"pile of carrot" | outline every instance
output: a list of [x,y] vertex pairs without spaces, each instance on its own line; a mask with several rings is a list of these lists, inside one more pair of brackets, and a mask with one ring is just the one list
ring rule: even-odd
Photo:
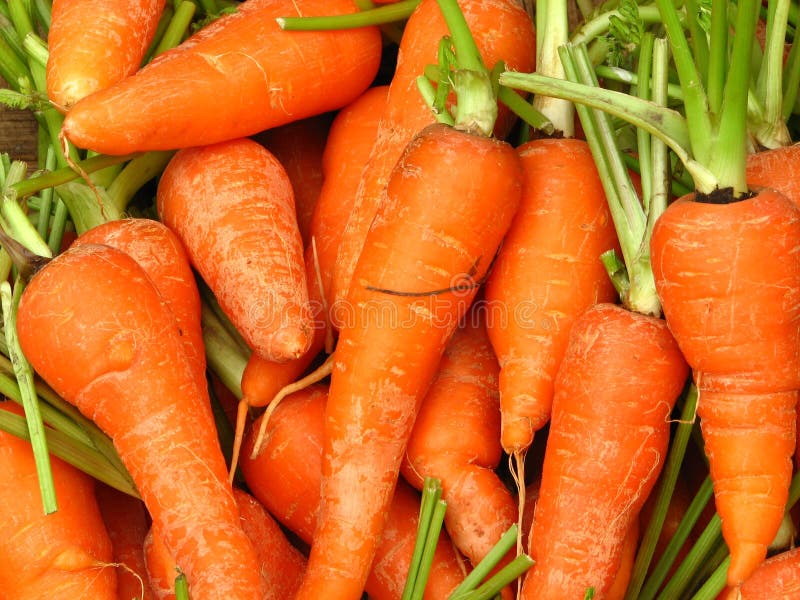
[[0,9],[0,103],[34,114],[39,132],[37,165],[25,165],[0,149],[0,444],[4,534],[0,550],[0,598],[362,600],[631,600],[800,598],[800,555],[794,545],[800,522],[800,189],[800,14],[791,0],[716,1],[701,24],[697,2],[611,0],[568,8],[565,0],[8,0]]

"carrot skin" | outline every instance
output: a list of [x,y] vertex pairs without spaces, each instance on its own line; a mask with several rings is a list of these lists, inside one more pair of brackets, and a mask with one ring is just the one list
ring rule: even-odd
[[746,176],[748,184],[754,189],[764,187],[779,191],[796,205],[800,206],[800,146],[795,144],[752,153],[747,156]]
[[128,254],[104,245],[87,245],[69,249],[52,260],[29,281],[20,301],[17,322],[20,344],[31,365],[60,396],[72,403],[111,437],[151,516],[164,535],[164,542],[187,576],[192,598],[259,598],[260,583],[255,552],[240,525],[238,512],[227,478],[227,469],[218,441],[211,411],[194,377],[174,316],[141,267]]
[[62,112],[66,112],[79,100],[95,92],[105,89],[131,75],[139,69],[145,54],[156,32],[159,20],[166,4],[165,0],[54,0],[52,4],[51,23],[47,38],[49,52],[46,68],[46,87],[49,100]]
[[[56,512],[46,515],[42,506],[31,443],[0,430],[0,457],[3,467],[0,471],[0,490],[3,494],[0,528],[0,554],[3,558],[0,570],[0,597],[17,600],[38,600],[42,598],[61,600],[88,597],[99,600],[115,600],[117,581],[114,568],[110,565],[112,558],[112,545],[96,500],[92,478],[54,456],[50,457],[58,508]],[[23,412],[19,406],[7,401],[0,404],[0,410],[7,410],[22,416]]]
[[[745,580],[766,557],[767,549],[779,529],[788,495],[795,444],[797,390],[800,386],[800,265],[795,257],[800,247],[800,210],[779,192],[764,190],[751,198],[726,204],[714,204],[683,197],[672,204],[656,223],[651,241],[653,271],[667,321],[691,367],[699,393],[697,410],[708,456],[717,510],[722,520],[722,532],[732,554],[727,581],[732,587]],[[743,450],[741,440],[747,439],[747,451]]]
[[522,598],[572,599],[582,597],[590,586],[595,589],[595,598],[604,598],[618,572],[625,539],[657,479],[669,446],[669,415],[688,375],[688,367],[664,321],[629,311],[619,306],[605,303],[591,306],[573,323],[568,346],[556,378],[554,400],[538,498],[529,539],[531,556],[536,562],[523,581]]
[[308,350],[312,337],[302,243],[297,223],[291,183],[283,167],[267,149],[247,137],[208,146],[185,149],[175,154],[163,172],[157,189],[157,209],[161,219],[182,241],[193,264],[216,297],[222,309],[253,350],[265,358],[281,362],[300,357]]
[[487,321],[489,335],[500,362],[501,439],[504,450],[509,454],[528,450],[534,436],[549,420],[556,371],[565,351],[571,325],[580,313],[594,303],[615,301],[616,292],[599,258],[603,252],[619,247],[601,182],[587,142],[576,139],[538,139],[518,147],[524,171],[523,200],[487,283],[486,300],[489,308],[502,307],[505,313]]
[[731,589],[725,597],[726,600],[796,600],[800,598],[800,548],[794,548],[768,558],[739,588]]
[[281,30],[275,18],[351,13],[357,10],[352,0],[248,0],[238,6],[235,13],[222,16],[196,33],[176,48],[164,52],[131,77],[76,104],[66,117],[62,130],[67,139],[79,147],[113,155],[142,151],[173,149],[204,145],[245,136],[342,107],[354,99],[369,86],[377,72],[381,54],[381,37],[377,27],[331,31],[298,32]]

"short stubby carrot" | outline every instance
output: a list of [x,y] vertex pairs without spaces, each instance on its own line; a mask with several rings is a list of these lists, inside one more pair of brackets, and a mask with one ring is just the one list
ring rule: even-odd
[[178,46],[161,54],[132,76],[75,104],[63,123],[62,134],[77,146],[106,154],[119,155],[138,151],[175,149],[208,144],[255,134],[264,130],[342,107],[352,101],[370,85],[377,72],[382,52],[381,36],[377,27],[329,31],[283,31],[275,19],[282,17],[355,13],[356,7],[352,0],[248,0],[236,6],[235,12],[221,16]]
[[277,159],[261,145],[246,137],[210,145],[185,149],[176,153],[167,165],[159,181],[157,192],[157,210],[162,221],[178,235],[185,247],[192,263],[216,297],[222,309],[253,351],[270,360],[285,361],[299,357],[308,349],[312,336],[302,242],[297,223],[292,186],[284,169]]
[[[0,430],[0,492],[4,499],[0,506],[0,556],[4,557],[0,565],[0,597],[17,600],[38,600],[45,598],[56,600],[69,600],[88,597],[99,600],[116,600],[117,580],[112,563],[112,544],[100,513],[91,477],[56,457],[50,457],[58,510],[50,514],[44,514],[33,453],[30,442]],[[0,403],[0,410],[8,410],[22,416],[22,409],[9,401]]]
[[619,246],[601,181],[588,144],[582,140],[571,138],[543,139],[528,142],[518,148],[524,171],[523,200],[486,285],[486,300],[491,318],[487,322],[489,335],[500,362],[501,439],[503,448],[509,454],[527,451],[535,435],[549,420],[555,375],[566,347],[572,321],[584,310],[595,303],[615,301],[616,293],[600,259],[601,253]]
[[796,410],[800,380],[800,292],[800,210],[779,192],[765,190],[747,199],[718,203],[686,196],[674,202],[656,222],[651,241],[651,257],[656,286],[668,324],[692,368],[699,394],[697,411],[708,457],[717,511],[722,520],[722,533],[732,555],[727,580],[732,587],[745,580],[766,557],[767,549],[779,529],[788,495],[795,446]]
[[663,320],[637,313],[613,304],[601,303],[588,308],[575,320],[557,378],[539,491],[530,536],[530,554],[535,563],[525,577],[521,596],[524,600],[542,598],[550,600],[583,598],[588,588],[594,588],[594,598],[604,598],[615,578],[621,563],[625,541],[658,477],[668,450],[671,412],[690,372],[677,344]]
[[79,100],[93,93],[107,88],[136,72],[142,65],[143,58],[155,34],[159,20],[166,4],[165,0],[54,0],[52,4],[51,23],[47,36],[48,54],[46,69],[46,87],[49,100],[62,112],[66,112]]
[[326,417],[321,509],[311,548],[308,568],[297,598],[359,599],[382,531],[407,441],[420,403],[432,379],[447,342],[472,301],[511,222],[520,199],[521,175],[518,157],[510,145],[496,139],[436,123],[423,129],[409,144],[390,177],[384,200],[371,226],[347,297],[351,322],[340,329],[332,375]]
[[163,540],[187,578],[192,599],[259,599],[260,580],[255,551],[241,527],[238,510],[231,489],[211,410],[196,381],[174,316],[142,268],[129,255],[108,246],[89,244],[66,250],[47,263],[29,281],[19,302],[17,326],[22,351],[38,374],[64,399],[70,402],[108,434],[135,483],[149,513],[163,535]]
[[[423,0],[408,20],[399,47],[396,69],[391,80],[387,104],[381,119],[374,147],[364,169],[351,214],[340,244],[334,278],[334,297],[338,303],[345,300],[352,276],[371,223],[376,213],[392,170],[408,142],[425,127],[434,122],[434,116],[419,93],[416,80],[428,64],[436,64],[440,40],[449,33],[436,0]],[[518,0],[472,0],[460,2],[461,9],[485,63],[490,69],[501,59],[508,68],[526,72],[534,70],[536,37],[532,21]],[[499,118],[495,127],[496,136],[503,139],[514,120],[504,113],[506,118]]]

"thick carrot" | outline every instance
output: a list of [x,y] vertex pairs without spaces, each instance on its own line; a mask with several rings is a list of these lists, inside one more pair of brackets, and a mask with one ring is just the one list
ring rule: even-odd
[[782,146],[772,149],[747,154],[746,176],[749,185],[755,188],[762,187],[767,187],[781,192],[794,203],[800,207],[800,145]]
[[21,348],[35,370],[66,400],[72,403],[111,437],[165,543],[188,578],[192,598],[260,598],[256,553],[242,530],[210,409],[192,371],[174,316],[141,267],[128,254],[104,245],[83,245],[58,255],[31,278],[20,300],[17,326]]
[[297,598],[359,598],[375,552],[410,431],[420,403],[458,320],[464,315],[488,269],[519,202],[521,173],[518,158],[512,147],[493,138],[438,124],[427,127],[411,142],[392,173],[383,202],[369,232],[347,300],[352,324],[340,330],[327,410],[321,511],[311,550],[308,569]]
[[[270,417],[264,449],[254,460],[250,454],[260,422],[256,421],[247,437],[241,467],[248,486],[278,520],[307,543],[311,543],[319,507],[319,492],[322,473],[322,455],[327,385],[317,384],[286,397]],[[373,600],[396,600],[400,598],[412,557],[419,514],[420,497],[408,484],[400,480],[392,498],[386,525],[364,589]],[[430,600],[446,598],[463,578],[462,568],[447,534],[443,533],[436,547],[435,555],[424,598]]]
[[669,415],[689,373],[687,366],[664,321],[605,303],[591,306],[574,322],[565,354],[556,378],[554,399],[540,486],[530,538],[530,555],[536,562],[525,578],[521,598],[580,599],[591,587],[600,599],[608,592],[620,565],[625,540],[659,474],[669,443]]
[[795,450],[796,407],[800,380],[800,326],[800,264],[795,257],[800,245],[800,210],[779,193],[765,189],[753,197],[736,201],[716,202],[714,194],[683,197],[671,205],[655,224],[651,245],[653,271],[667,321],[690,365],[699,392],[698,410],[714,488],[716,508],[722,520],[722,531],[731,553],[728,583],[733,586],[746,579],[763,560],[782,520],[792,472],[792,456]]
[[725,596],[726,600],[797,600],[800,596],[800,548],[794,548],[771,557],[761,564],[747,580],[737,589],[731,589]]
[[577,316],[594,303],[615,301],[616,293],[600,259],[601,253],[619,246],[601,181],[588,144],[584,141],[572,138],[534,140],[518,147],[524,171],[523,200],[487,283],[486,298],[490,313],[502,311],[487,322],[490,339],[500,362],[501,438],[503,449],[510,454],[526,452],[535,435],[549,420],[555,375],[566,348],[570,327]]
[[[56,512],[45,514],[42,505],[31,443],[0,430],[0,488],[4,498],[0,523],[0,554],[3,558],[0,568],[0,597],[17,600],[38,600],[44,598],[60,600],[89,597],[100,600],[115,600],[117,580],[112,562],[112,545],[95,498],[94,481],[84,473],[55,457],[50,457],[58,508]],[[22,414],[21,408],[10,402],[2,402],[0,409]]]
[[281,163],[285,169],[293,186],[298,224],[304,245],[308,246],[310,239],[310,223],[320,192],[323,180],[322,158],[332,118],[332,113],[325,113],[269,129],[257,135],[254,139],[265,146]]
[[144,542],[150,527],[150,520],[145,507],[141,500],[98,482],[95,491],[98,505],[112,545],[112,560],[116,566],[117,588],[117,599],[124,600],[138,599],[143,600],[153,600],[155,596],[149,584],[144,554]]
[[161,538],[151,526],[146,535],[143,546],[148,584],[153,593],[158,600],[175,600],[175,581],[181,572],[174,559]]
[[191,261],[216,297],[222,309],[253,350],[269,360],[284,361],[299,357],[307,351],[312,338],[302,244],[295,213],[292,186],[284,169],[274,156],[261,145],[246,137],[208,146],[180,150],[169,162],[160,179],[157,192],[157,210],[162,221],[175,232],[184,244]]
[[203,388],[206,384],[206,361],[201,324],[201,300],[197,285],[186,250],[175,233],[161,222],[143,218],[129,218],[106,222],[83,233],[72,244],[76,246],[87,244],[104,244],[119,249],[132,257],[145,271],[169,306],[177,321],[187,354],[191,360],[197,380]]
[[208,144],[255,134],[264,130],[342,107],[354,99],[369,86],[377,72],[382,50],[379,30],[374,27],[347,30],[300,32],[281,30],[275,18],[297,15],[305,16],[350,13],[356,10],[353,0],[249,0],[236,6],[235,13],[225,15],[206,26],[180,45],[161,54],[131,77],[76,104],[65,119],[61,132],[75,145],[107,154],[125,154],[136,151],[174,149]]
[[498,378],[499,366],[492,350],[480,311],[472,311],[467,317],[467,322],[455,332],[443,356],[434,379],[422,403],[409,440],[401,473],[417,489],[422,490],[426,476],[441,480],[442,498],[447,503],[445,526],[457,548],[474,564],[478,564],[517,520],[517,509],[513,495],[494,472],[501,460]]
[[137,71],[152,40],[165,5],[165,0],[54,0],[52,4],[51,22],[47,38],[49,53],[46,69],[46,85],[48,98],[61,112],[66,112],[79,100],[93,93],[107,88]]
[[[434,117],[417,90],[416,80],[428,64],[436,63],[439,41],[449,33],[436,0],[423,0],[408,20],[400,43],[396,69],[391,80],[387,105],[382,117],[373,151],[364,167],[363,177],[358,189],[352,213],[341,241],[334,277],[334,296],[338,302],[344,301],[371,222],[375,216],[392,169],[408,143],[415,134],[434,121]],[[471,0],[461,2],[462,10],[487,67],[492,68],[497,61],[502,60],[512,69],[529,72],[535,65],[535,35],[532,21],[517,0]],[[511,120],[499,120],[498,137],[503,137],[508,130]]]

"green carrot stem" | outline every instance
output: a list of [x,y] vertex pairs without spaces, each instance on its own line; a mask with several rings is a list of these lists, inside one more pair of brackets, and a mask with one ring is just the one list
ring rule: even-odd
[[728,30],[730,25],[728,17],[728,7],[727,0],[711,0],[711,12],[709,60],[705,77],[709,108],[714,115],[719,114],[723,100],[722,96],[728,61]]
[[142,60],[142,65],[149,63],[155,55],[156,50],[165,34],[165,33],[173,18],[176,8],[172,2],[167,2],[163,9],[152,40]]
[[48,33],[50,27],[51,21],[52,4],[50,0],[34,0],[34,8],[38,24],[45,35]]
[[[559,54],[558,49],[569,41],[569,30],[567,4],[566,0],[541,0],[537,3],[536,20],[537,42],[536,73],[564,80],[564,69]],[[552,123],[555,130],[561,132],[564,137],[574,137],[574,105],[567,100],[547,95],[534,95],[533,106],[540,112]]]
[[447,600],[490,600],[496,597],[507,586],[511,584],[525,573],[534,563],[533,559],[529,556],[525,554],[519,554],[512,561],[474,590],[468,591],[458,596],[452,595]]
[[446,508],[446,502],[440,498],[433,504],[433,511],[428,526],[422,551],[414,580],[413,591],[411,595],[411,600],[423,600],[426,586],[432,566],[437,545],[441,534]]
[[481,71],[486,69],[479,51],[463,14],[456,0],[438,0],[438,4],[449,30],[455,50],[459,68],[464,70]]
[[800,88],[800,41],[800,37],[795,37],[789,52],[783,74],[783,86],[782,117],[784,121],[788,120],[795,106]]
[[[49,233],[51,212],[53,203],[54,192],[53,188],[46,188],[40,195],[40,201],[37,227],[37,231],[42,239],[46,240]],[[55,168],[55,153],[52,147],[49,145],[44,164],[44,170],[51,170]]]
[[758,74],[755,93],[764,106],[764,122],[755,131],[756,138],[763,147],[772,148],[789,145],[791,138],[783,116],[783,64],[785,40],[787,29],[790,0],[770,0],[767,22],[765,52]]
[[180,573],[176,576],[175,583],[175,596],[176,600],[189,600],[189,596],[188,583],[185,574]]
[[188,0],[182,0],[178,5],[172,17],[169,21],[159,41],[154,50],[153,55],[155,56],[163,52],[180,44],[186,36],[192,21],[195,15],[196,7],[195,3]]
[[18,59],[24,63],[27,63],[27,55],[22,45],[22,38],[20,37],[11,20],[8,4],[0,6],[4,6],[5,12],[0,11],[0,39],[3,39],[13,51]]
[[242,399],[241,380],[249,355],[231,335],[229,331],[222,322],[218,314],[204,302],[202,306],[201,319],[206,356],[209,368],[218,376],[223,385],[235,395],[238,399]]
[[48,246],[53,254],[57,254],[61,247],[64,234],[69,216],[68,210],[66,205],[58,195],[54,194],[56,198],[56,203],[49,235],[47,239]]
[[155,151],[145,153],[129,161],[108,187],[107,192],[110,203],[116,208],[118,212],[123,213],[134,196],[143,186],[161,173],[175,152],[171,151]]
[[500,86],[498,92],[498,99],[521,119],[532,128],[541,132],[547,135],[551,135],[555,132],[555,127],[549,119],[513,90],[504,86]]
[[52,257],[51,251],[17,201],[17,197],[14,191],[14,186],[25,179],[26,165],[21,161],[13,161],[10,166],[9,171],[5,176],[5,183],[2,189],[2,198],[0,198],[0,219],[3,223],[3,228],[8,235],[32,253],[42,257]]
[[333,30],[364,27],[374,25],[386,24],[404,20],[410,16],[421,0],[404,0],[371,9],[344,15],[336,15],[313,17],[280,17],[276,19],[280,27],[285,30],[305,31],[314,30]]
[[700,2],[697,0],[685,0],[685,8],[686,14],[695,17],[685,19],[683,22],[687,30],[694,61],[701,78],[704,78],[708,72],[709,56],[709,45],[706,33],[701,26],[700,21],[697,17],[700,13]]
[[726,585],[727,572],[730,562],[730,558],[728,555],[716,568],[711,575],[692,597],[692,600],[714,600],[725,587]]
[[[639,82],[639,78],[637,74],[620,67],[614,67],[606,65],[596,65],[595,70],[598,77],[608,81],[612,81],[620,83],[628,84],[632,86],[637,86]],[[669,99],[678,101],[682,101],[683,95],[682,91],[679,85],[672,83],[668,83],[667,88],[667,94]]]
[[[636,128],[635,132],[637,141],[636,147],[640,162],[641,189],[642,189],[641,197],[643,208],[647,211],[651,202],[653,191],[653,162],[651,154],[651,136],[644,129]],[[653,55],[655,40],[654,34],[648,31],[644,33],[640,43],[639,52],[639,60],[637,70],[638,82],[634,88],[637,97],[647,100],[651,98]]]
[[502,535],[500,539],[485,556],[453,591],[448,600],[461,600],[461,596],[466,593],[476,589],[480,584],[499,563],[516,545],[518,533],[518,528],[517,524],[512,524],[512,526]]
[[31,77],[27,66],[9,44],[4,37],[0,37],[0,77],[8,84],[10,88],[16,91],[21,91],[21,82],[26,80],[30,81]]
[[2,304],[5,337],[11,360],[19,386],[33,452],[40,489],[42,503],[45,514],[50,514],[56,511],[58,507],[54,486],[48,447],[37,397],[34,389],[33,370],[21,351],[16,333],[16,310],[23,287],[21,280],[17,279],[13,289],[7,281],[0,282],[0,297]]
[[9,12],[10,18],[20,39],[24,39],[26,35],[34,31],[30,13],[24,3],[20,0],[8,0]]
[[408,573],[402,595],[401,600],[415,600],[417,580],[423,567],[422,562],[426,546],[432,534],[438,540],[442,523],[439,521],[439,529],[433,528],[436,506],[441,500],[442,489],[440,480],[436,478],[426,477],[423,483],[416,538]]

